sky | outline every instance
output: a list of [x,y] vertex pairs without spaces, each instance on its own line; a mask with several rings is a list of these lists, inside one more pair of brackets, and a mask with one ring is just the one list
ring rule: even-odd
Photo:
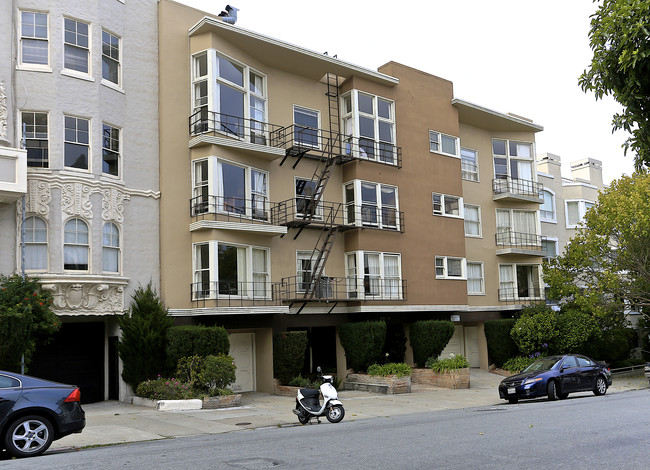
[[[609,96],[597,101],[592,93],[584,93],[578,85],[578,77],[588,66],[592,57],[588,36],[590,17],[597,9],[597,3],[587,0],[405,0],[398,2],[383,0],[312,1],[306,0],[233,0],[232,5],[239,8],[237,26],[318,52],[326,52],[348,62],[374,70],[392,60],[452,81],[455,97],[503,113],[509,112],[531,119],[545,130],[536,134],[537,155],[548,152],[562,157],[562,175],[570,177],[570,162],[593,157],[603,163],[603,177],[605,184],[633,171],[633,153],[625,155],[621,146],[628,136],[620,131],[612,134],[611,117],[622,108]],[[226,1],[219,3],[214,0],[175,0],[216,15],[226,7]]]

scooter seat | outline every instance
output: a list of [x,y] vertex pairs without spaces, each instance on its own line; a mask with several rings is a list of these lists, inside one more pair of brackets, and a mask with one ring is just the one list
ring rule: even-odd
[[311,389],[300,389],[300,392],[305,398],[318,397],[320,393],[319,390]]

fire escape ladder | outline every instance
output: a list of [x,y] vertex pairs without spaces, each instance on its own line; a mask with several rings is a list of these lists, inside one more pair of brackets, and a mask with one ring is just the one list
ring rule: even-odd
[[[339,230],[337,226],[331,226],[322,231],[312,255],[313,265],[311,276],[311,282],[309,288],[305,291],[304,298],[327,297],[326,293],[322,292],[323,287],[321,284],[326,263],[333,247],[336,236]],[[325,292],[329,286],[324,286]]]
[[331,73],[327,73],[326,79],[327,83],[327,90],[329,117],[329,146],[330,156],[334,154],[340,154],[340,147],[341,143],[340,138],[340,105],[339,92],[338,75]]

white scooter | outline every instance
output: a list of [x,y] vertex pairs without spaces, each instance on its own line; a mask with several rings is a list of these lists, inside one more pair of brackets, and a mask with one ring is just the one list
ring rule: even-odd
[[[299,423],[305,424],[315,417],[320,424],[320,416],[326,416],[328,421],[332,423],[338,423],[343,419],[345,412],[341,402],[338,399],[337,391],[332,384],[334,378],[330,375],[321,375],[321,367],[317,367],[318,376],[321,380],[320,390],[308,389],[299,389],[297,393],[295,409],[291,410],[298,416]],[[319,396],[321,393],[323,397],[323,405],[320,404]]]

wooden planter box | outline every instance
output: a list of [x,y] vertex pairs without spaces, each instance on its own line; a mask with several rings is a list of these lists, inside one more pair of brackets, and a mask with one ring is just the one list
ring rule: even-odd
[[427,368],[414,368],[412,371],[412,380],[414,384],[428,385],[437,387],[453,389],[470,388],[470,379],[469,368],[465,368],[457,370],[447,371],[439,373]]
[[285,396],[289,396],[296,397],[298,391],[301,387],[290,386],[284,385],[280,385],[278,380],[274,378],[274,395]]
[[384,377],[378,376],[372,376],[365,374],[348,374],[345,383],[345,390],[355,390],[366,391],[376,393],[391,394],[411,393],[411,376],[398,377],[393,375]]

